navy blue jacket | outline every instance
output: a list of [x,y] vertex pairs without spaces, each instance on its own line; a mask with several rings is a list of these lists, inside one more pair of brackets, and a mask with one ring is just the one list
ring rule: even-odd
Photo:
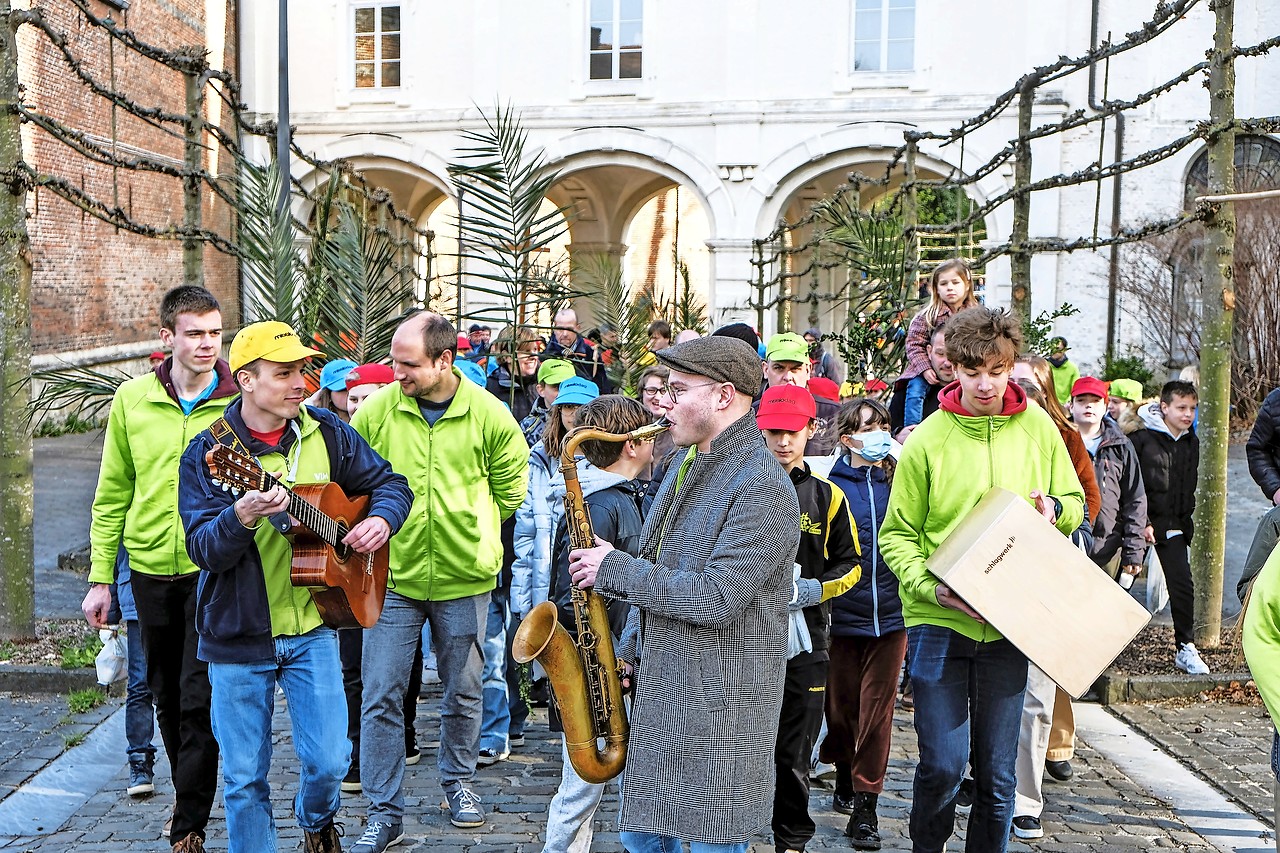
[[[273,633],[263,569],[254,539],[255,531],[241,525],[233,506],[237,496],[211,484],[204,454],[217,443],[207,429],[196,436],[183,454],[179,471],[179,509],[186,532],[186,548],[193,562],[202,569],[198,582],[195,622],[199,637],[198,656],[203,661],[236,663],[267,660],[274,657]],[[393,534],[400,529],[409,514],[413,496],[406,479],[395,471],[354,430],[328,411],[308,406],[308,414],[317,421],[329,452],[330,478],[349,495],[371,495],[370,513],[388,521]],[[252,438],[240,414],[241,402],[238,398],[227,407],[224,416],[251,454],[257,457],[273,452],[288,453],[296,438],[293,430],[286,429],[278,449]]]
[[846,496],[856,527],[861,550],[862,576],[860,582],[844,594],[832,599],[831,634],[840,637],[875,637],[905,629],[897,577],[886,564],[878,546],[878,532],[886,513],[890,490],[884,471],[878,467],[849,465],[843,457],[834,462],[829,478]]

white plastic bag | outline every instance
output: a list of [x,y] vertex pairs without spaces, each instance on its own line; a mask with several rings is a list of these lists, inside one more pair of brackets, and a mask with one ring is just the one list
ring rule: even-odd
[[1169,596],[1165,576],[1155,548],[1148,547],[1144,563],[1146,574],[1146,609],[1154,615],[1164,610],[1169,605]]
[[126,679],[128,669],[126,639],[120,632],[118,626],[100,629],[99,636],[104,645],[96,657],[97,680],[100,685],[105,686]]
[[[802,653],[812,652],[813,648],[811,638],[802,608],[795,607],[789,610],[789,622],[787,660],[789,660]],[[801,574],[801,566],[797,562],[793,566],[793,595],[790,603],[794,605],[798,598],[798,580]]]

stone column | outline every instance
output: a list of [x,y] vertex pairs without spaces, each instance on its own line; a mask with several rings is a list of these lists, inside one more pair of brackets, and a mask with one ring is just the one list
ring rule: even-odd
[[[755,296],[754,285],[758,272],[751,262],[753,255],[753,244],[751,238],[713,238],[706,242],[710,255],[710,279],[708,289],[709,313],[712,329],[733,322],[745,322],[754,328],[757,324],[756,311],[749,304]],[[756,330],[764,336],[765,330]]]

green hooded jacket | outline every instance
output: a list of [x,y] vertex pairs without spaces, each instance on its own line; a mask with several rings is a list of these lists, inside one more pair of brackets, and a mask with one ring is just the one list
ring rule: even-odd
[[433,427],[428,424],[415,398],[407,397],[396,383],[382,388],[363,402],[350,423],[397,472],[406,477],[414,495],[411,513],[390,547],[391,591],[419,601],[445,601],[493,591],[502,563],[501,523],[519,508],[527,488],[528,446],[515,419],[495,396],[463,377],[455,366],[454,372],[461,380],[450,405]]
[[1029,494],[1035,489],[1059,499],[1063,508],[1054,525],[1068,536],[1082,523],[1084,508],[1084,494],[1062,437],[1048,414],[1034,404],[1027,406],[1025,392],[1011,381],[1002,414],[982,417],[961,413],[959,382],[952,382],[940,393],[940,409],[921,422],[906,441],[895,471],[887,513],[880,531],[880,548],[886,562],[899,578],[904,620],[907,626],[926,624],[947,627],[971,639],[987,643],[1002,638],[993,627],[937,603],[936,592],[939,581],[926,567],[925,561],[976,504],[995,485],[1030,499]]

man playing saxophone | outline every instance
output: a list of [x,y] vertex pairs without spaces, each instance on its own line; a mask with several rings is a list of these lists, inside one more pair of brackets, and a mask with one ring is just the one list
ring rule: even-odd
[[750,837],[769,821],[774,784],[774,752],[785,671],[788,603],[792,595],[792,569],[799,539],[799,508],[795,491],[780,464],[767,449],[749,407],[761,383],[758,354],[739,339],[709,336],[657,351],[656,358],[671,370],[663,403],[674,444],[690,449],[669,468],[644,525],[638,558],[605,543],[569,554],[573,582],[634,605],[617,652],[620,659],[637,665],[620,820],[623,844],[630,853],[669,850],[676,839],[688,841],[695,853],[745,853]]
[[[635,478],[653,459],[653,440],[626,440],[608,441],[588,439],[579,446],[584,457],[577,460],[577,478],[595,534],[627,554],[638,554],[642,527],[641,503],[645,484]],[[561,784],[550,804],[544,853],[587,853],[591,848],[594,815],[606,786],[585,781],[573,768],[567,746],[561,746],[564,758]],[[639,402],[617,395],[605,395],[580,408],[577,414],[578,427],[622,436],[649,425],[651,418]],[[560,623],[577,643],[577,619],[571,597],[571,582],[569,571],[570,536],[567,520],[561,519],[553,541],[551,581],[549,599],[557,605]],[[610,600],[607,604],[611,634],[620,637],[630,606],[623,602]],[[564,730],[554,709],[551,714],[552,730]]]

